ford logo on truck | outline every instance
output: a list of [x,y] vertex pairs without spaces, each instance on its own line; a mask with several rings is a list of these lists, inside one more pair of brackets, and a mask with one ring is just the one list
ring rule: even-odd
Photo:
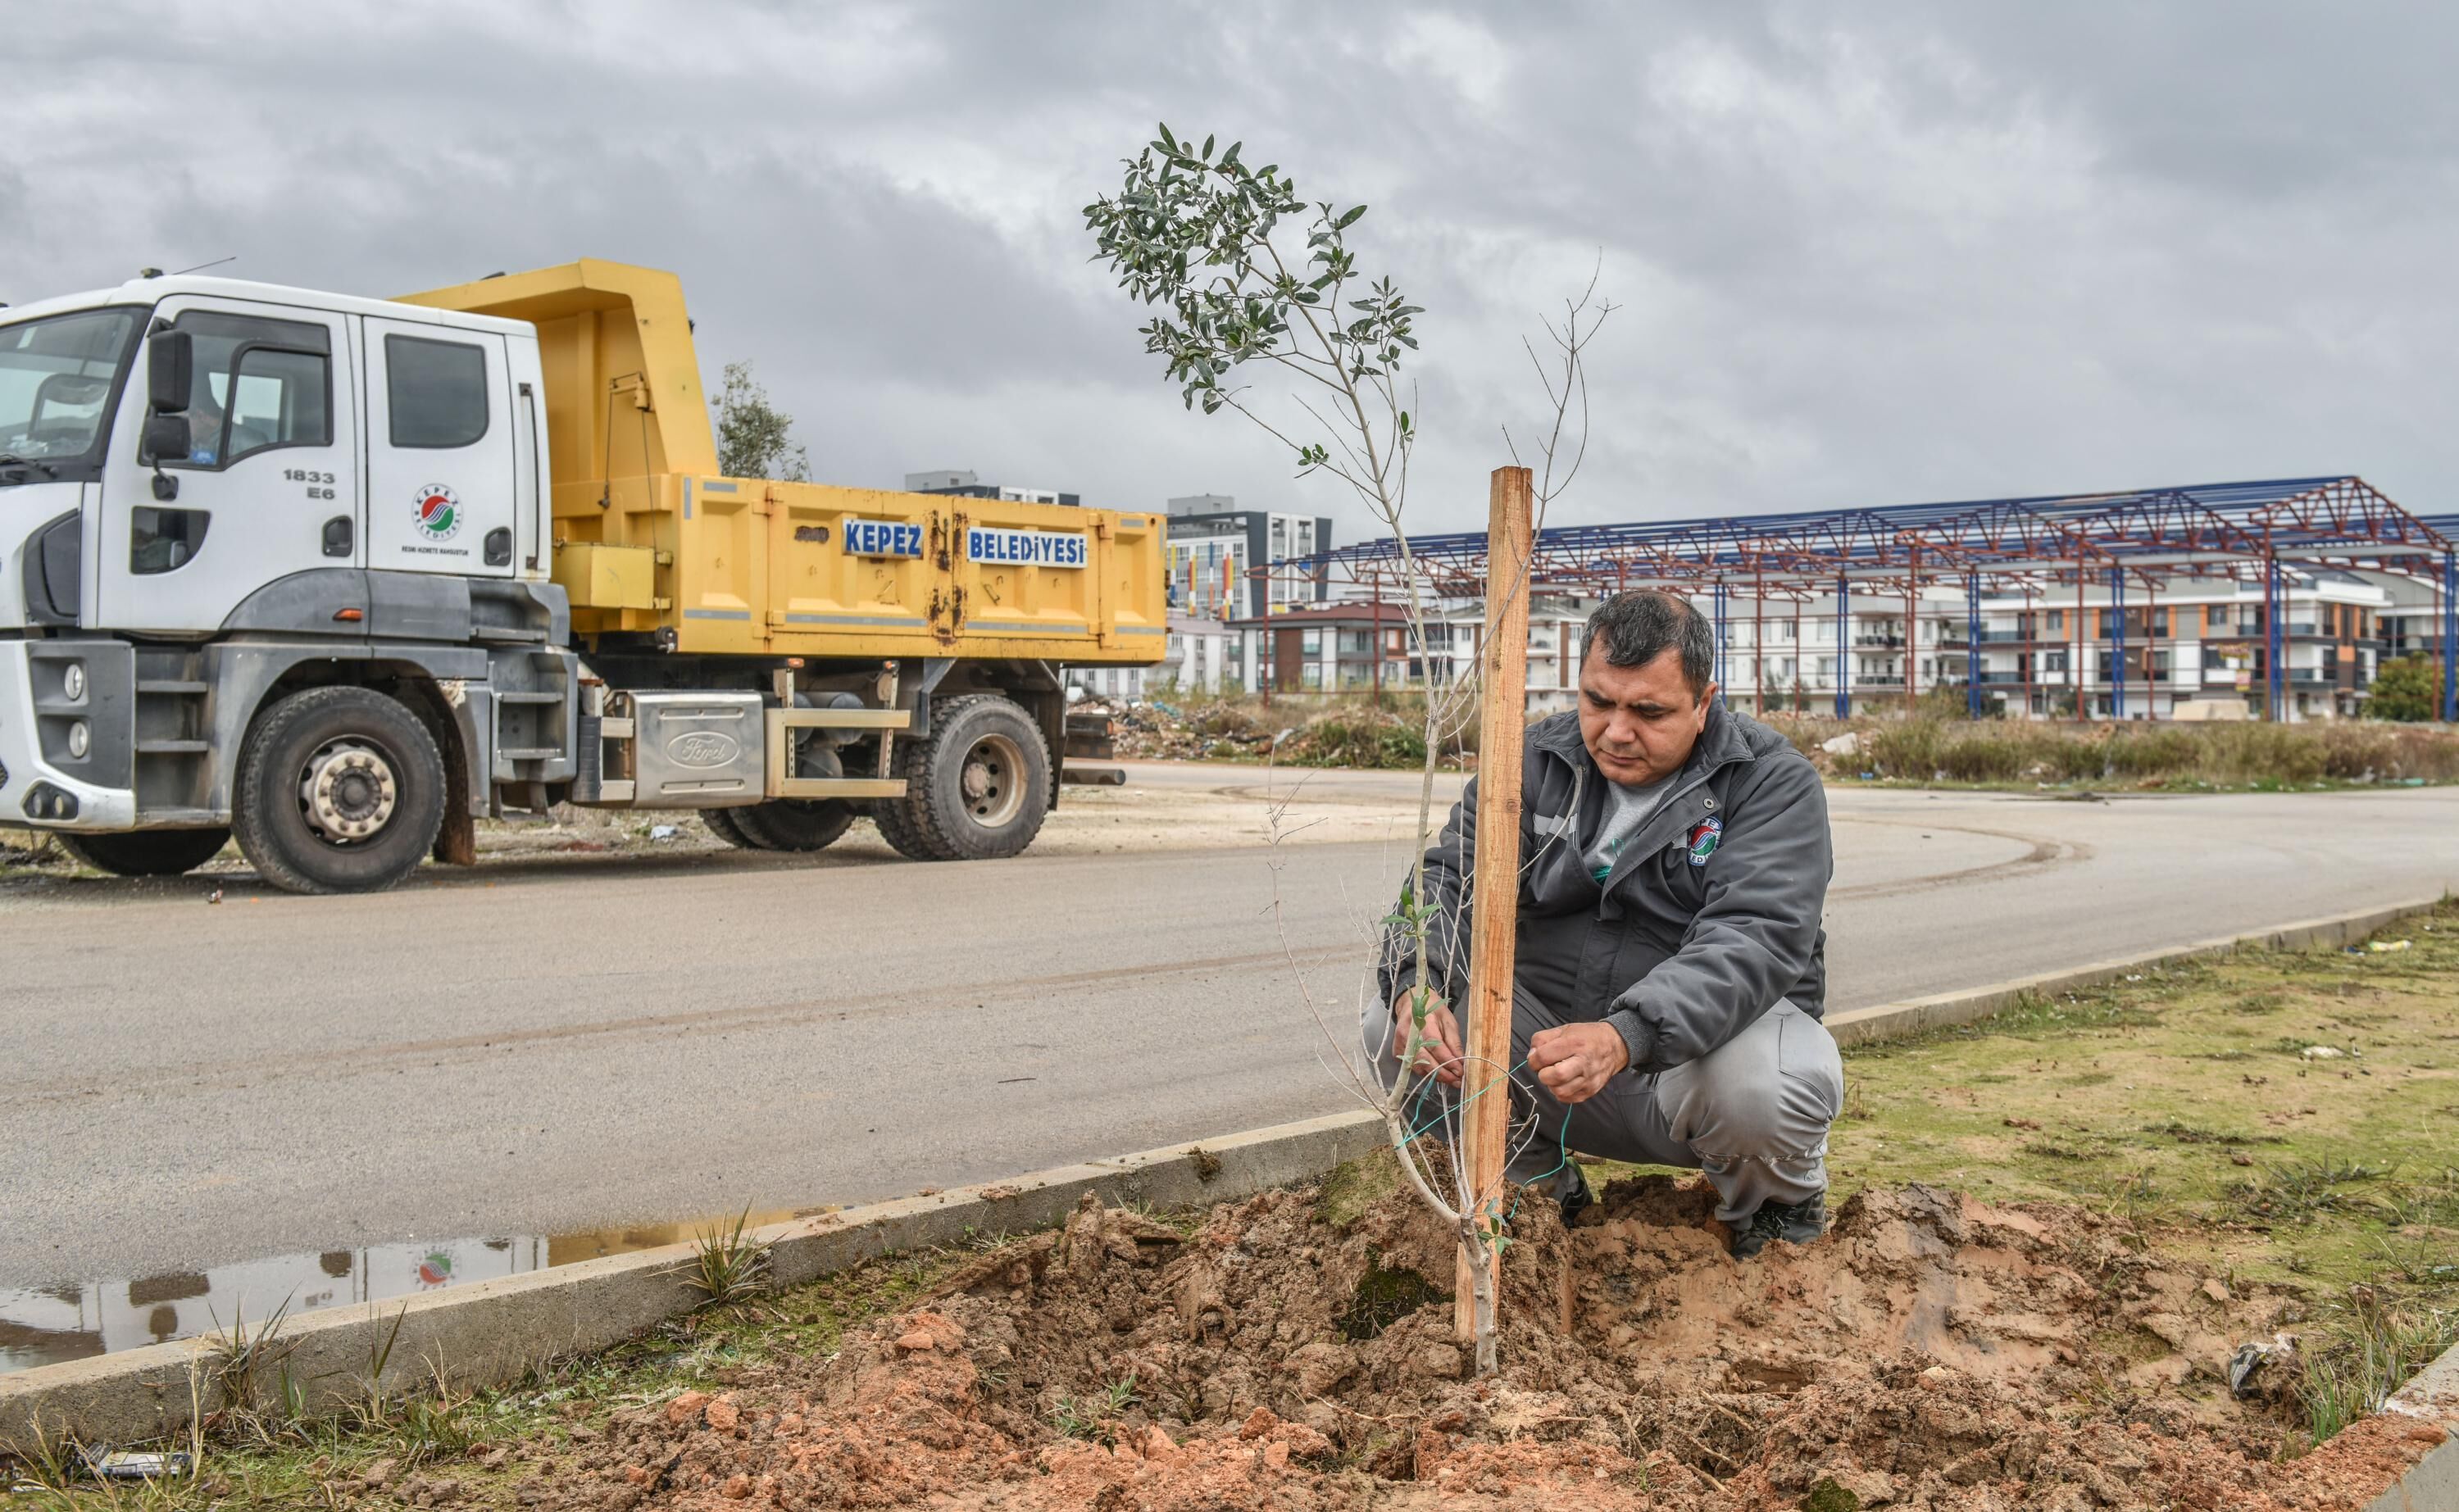
[[719,731],[703,730],[683,732],[667,743],[666,751],[669,760],[680,766],[703,768],[722,766],[733,761],[739,753],[739,744],[733,737]]

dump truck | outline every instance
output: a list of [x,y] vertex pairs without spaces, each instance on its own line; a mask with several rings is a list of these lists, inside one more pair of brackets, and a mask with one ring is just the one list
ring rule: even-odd
[[1029,845],[1078,757],[1103,756],[1100,730],[1068,729],[1063,667],[1157,662],[1166,643],[1162,517],[1152,514],[723,475],[680,281],[663,271],[588,260],[386,301],[212,278],[158,276],[0,313],[0,825],[49,832],[92,865],[125,875],[173,875],[203,864],[233,836],[264,880],[291,892],[358,892],[397,885],[424,860],[474,861],[476,819],[556,806],[700,811],[716,835],[746,850],[814,851],[867,813],[902,855],[928,860],[1009,857]]

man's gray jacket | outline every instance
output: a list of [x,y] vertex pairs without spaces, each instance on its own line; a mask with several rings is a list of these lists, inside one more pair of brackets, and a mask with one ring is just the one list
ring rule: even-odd
[[[1823,790],[1816,769],[1776,731],[1719,705],[1713,706],[1692,753],[1601,887],[1584,859],[1606,816],[1605,776],[1584,746],[1575,711],[1549,716],[1526,729],[1524,764],[1516,984],[1570,1020],[1607,1019],[1622,1034],[1636,1072],[1659,1072],[1715,1051],[1783,998],[1816,1018],[1824,1012],[1823,901],[1832,872],[1832,848]],[[1429,983],[1455,1005],[1465,996],[1478,788],[1473,778],[1424,862]],[[1419,979],[1406,927],[1397,922],[1386,932],[1379,976],[1387,1004]]]

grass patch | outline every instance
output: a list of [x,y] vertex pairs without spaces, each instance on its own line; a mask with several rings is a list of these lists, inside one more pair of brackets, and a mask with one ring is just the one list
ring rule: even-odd
[[[2191,724],[2022,720],[1970,721],[1928,711],[1911,717],[1839,722],[1776,715],[1768,720],[1833,779],[1992,787],[2073,787],[2202,791],[2242,788],[2266,791],[2459,781],[2459,737],[2447,730],[2363,721],[2334,721],[2278,725],[2260,722]],[[1859,749],[1842,757],[1826,752],[1822,745],[1849,728],[1859,737]]]
[[746,1236],[749,1207],[729,1227],[719,1225],[694,1233],[695,1253],[691,1261],[679,1269],[686,1283],[704,1295],[703,1307],[729,1305],[746,1301],[767,1290],[772,1245]]
[[[2400,951],[2249,952],[2137,974],[2139,978],[2026,1000],[1988,1020],[1847,1051],[1848,1107],[1831,1138],[1832,1203],[1866,1185],[1931,1181],[2001,1201],[2034,1199],[2081,1204],[2116,1220],[2134,1248],[2190,1258],[2246,1281],[2293,1288],[2309,1299],[2301,1400],[2318,1442],[2373,1405],[2459,1334],[2459,906],[2447,902],[2431,914],[2399,922],[2380,938],[2410,941]],[[2308,1060],[2315,1045],[2340,1054]]]
[[1373,1204],[1398,1189],[1404,1179],[1395,1154],[1387,1147],[1379,1147],[1368,1154],[1335,1167],[1323,1179],[1315,1206],[1320,1216],[1335,1228],[1346,1229]]
[[[1866,1184],[1929,1180],[2005,1199],[2055,1199],[2102,1206],[2127,1182],[2146,1181],[2176,1215],[2159,1241],[2253,1279],[2328,1289],[2369,1281],[2383,1267],[2383,1242],[2421,1228],[2459,1228],[2459,1121],[2439,1110],[2459,1104],[2459,904],[2447,903],[2431,914],[2399,922],[2382,937],[2411,941],[2403,951],[2250,952],[2131,974],[2137,978],[2026,999],[1988,1019],[1847,1051],[1848,1105],[1831,1139],[1836,1202]],[[2342,1054],[2309,1060],[2302,1052],[2320,1044]]]
[[2298,1394],[2316,1444],[2379,1408],[2384,1399],[2426,1365],[2459,1341],[2459,1310],[2395,1295],[2377,1286],[2359,1286],[2335,1304],[2324,1344],[2305,1352]]

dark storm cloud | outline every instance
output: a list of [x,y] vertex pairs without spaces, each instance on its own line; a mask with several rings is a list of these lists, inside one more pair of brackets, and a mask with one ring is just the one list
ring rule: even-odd
[[388,294],[589,254],[667,266],[684,275],[707,367],[747,358],[804,430],[821,476],[892,486],[905,470],[953,465],[1128,506],[1201,490],[1356,514],[1231,419],[1185,415],[1133,332],[1144,317],[1090,264],[1078,214],[1159,120],[1244,137],[1317,197],[1374,204],[1360,248],[1426,304],[1419,518],[1430,529],[1476,521],[1503,425],[1528,426],[1537,406],[1518,339],[1600,262],[1617,313],[1596,356],[1597,446],[1566,519],[1792,507],[2357,469],[2411,503],[2447,508],[2448,275],[2459,110],[2438,75],[2457,30],[2439,10],[2247,5],[1983,6],[1938,1],[1877,10],[1778,3],[1714,7],[884,6],[56,7],[14,19],[0,115],[0,297],[19,301],[236,252],[233,275]]

